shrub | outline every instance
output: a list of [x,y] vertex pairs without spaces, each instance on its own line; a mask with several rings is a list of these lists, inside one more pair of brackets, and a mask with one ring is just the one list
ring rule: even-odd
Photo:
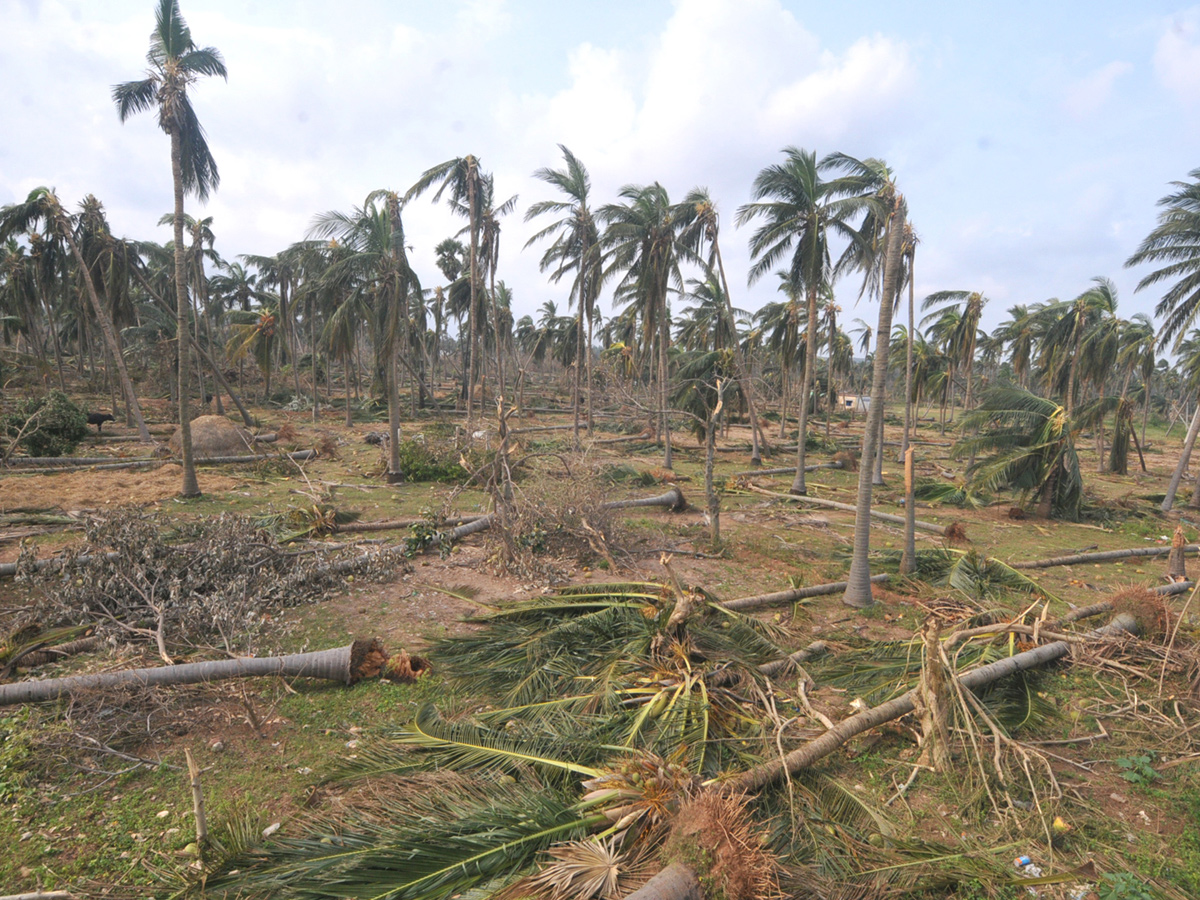
[[27,398],[19,404],[14,412],[5,417],[3,424],[4,433],[14,440],[32,457],[68,456],[72,453],[88,431],[86,415],[62,391],[53,391],[43,397]]

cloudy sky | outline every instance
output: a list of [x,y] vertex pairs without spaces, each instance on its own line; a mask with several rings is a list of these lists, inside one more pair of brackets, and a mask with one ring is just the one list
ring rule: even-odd
[[[1098,274],[1117,281],[1123,315],[1152,310],[1157,294],[1133,292],[1140,273],[1122,265],[1156,221],[1156,201],[1200,162],[1200,9],[1159,2],[1014,2],[985,15],[970,3],[820,3],[791,0],[442,0],[347,0],[343,3],[181,0],[196,43],[222,51],[230,78],[196,85],[192,97],[220,168],[221,188],[204,209],[189,199],[189,212],[213,216],[221,255],[271,254],[304,237],[316,212],[352,209],[374,188],[406,190],[430,165],[472,152],[495,174],[498,198],[520,195],[516,212],[504,221],[499,275],[513,287],[518,314],[532,312],[547,298],[564,305],[566,288],[549,285],[537,272],[538,251],[521,249],[534,228],[522,221],[528,204],[552,196],[533,170],[562,165],[556,144],[566,144],[590,168],[596,205],[614,201],[621,185],[660,181],[676,198],[695,185],[707,186],[723,212],[723,249],[736,305],[753,310],[776,297],[773,280],[746,287],[748,229],[735,230],[734,217],[759,169],[778,160],[784,146],[885,158],[895,172],[922,241],[916,265],[918,297],[942,289],[981,290],[991,299],[984,326],[999,322],[1010,304],[1076,296]],[[168,140],[149,113],[121,125],[110,97],[111,85],[143,76],[154,0],[0,0],[0,205],[21,199],[36,185],[54,186],[66,202],[97,194],[119,235],[166,242],[170,230],[155,223],[172,205]],[[431,248],[461,225],[423,197],[404,212],[417,267],[427,287],[439,282]],[[875,316],[849,280],[836,286],[846,319]]]

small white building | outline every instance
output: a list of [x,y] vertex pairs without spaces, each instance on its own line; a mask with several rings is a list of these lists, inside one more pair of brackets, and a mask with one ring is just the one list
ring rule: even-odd
[[860,412],[865,413],[870,409],[870,397],[865,395],[845,394],[838,394],[839,407],[847,411],[854,413]]

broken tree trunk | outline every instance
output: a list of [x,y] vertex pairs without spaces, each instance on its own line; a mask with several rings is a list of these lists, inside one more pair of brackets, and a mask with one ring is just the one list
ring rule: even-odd
[[[1086,563],[1098,563],[1133,558],[1166,556],[1172,551],[1172,547],[1145,547],[1138,548],[1075,554],[1032,561],[1010,563],[1013,569],[1030,569],[1072,565]],[[1189,544],[1182,547],[1183,553],[1195,553],[1200,551],[1200,544]]]
[[[771,760],[722,783],[723,789],[742,792],[756,791],[783,777],[785,772],[792,776],[833,752],[856,735],[914,711],[916,694],[915,688],[901,696],[843,720],[830,731],[790,752],[781,760]],[[1056,641],[980,667],[958,677],[962,686],[972,690],[987,686],[1009,675],[1044,665],[1069,654],[1072,642]],[[1126,634],[1136,634],[1138,627],[1133,617],[1126,613],[1118,616],[1108,625],[1081,636],[1085,639],[1101,639]]]
[[609,501],[602,504],[602,508],[610,510],[619,509],[654,507],[665,507],[677,512],[687,508],[687,502],[679,488],[674,486],[664,494],[647,498]]
[[262,676],[308,677],[338,681],[348,685],[364,678],[378,675],[387,656],[378,640],[357,640],[350,645],[335,649],[275,657],[249,657],[77,676],[39,681],[29,681],[0,685],[0,706],[51,701],[73,691],[100,690],[128,685],[148,687],[203,683],[231,678]]
[[[857,509],[854,505],[810,497],[793,495],[770,491],[750,485],[749,490],[768,496],[806,504],[857,513]],[[949,527],[914,519],[913,525],[915,528],[945,536]],[[870,513],[871,517],[887,522],[902,526],[906,524],[904,517],[881,512],[871,509]]]
[[1173,582],[1179,582],[1188,581],[1185,561],[1185,540],[1182,525],[1177,525],[1174,534],[1168,560],[1168,578]]
[[[837,593],[845,590],[847,582],[836,582],[834,583],[822,584],[725,601],[722,605],[726,608],[741,611],[784,605],[806,598]],[[886,582],[891,576],[887,574],[881,574],[870,577],[871,583]]]
[[[788,775],[794,774],[832,753],[858,734],[914,711],[917,692],[915,688],[902,696],[843,720],[821,736],[804,744],[780,760],[766,762],[736,777],[714,784],[714,789],[730,793],[747,793],[761,789]],[[983,687],[1011,674],[1040,666],[1067,655],[1072,645],[1065,641],[1057,641],[975,669],[959,677],[959,683],[972,690]],[[655,875],[641,888],[626,896],[625,900],[699,900],[696,873],[680,863],[675,863]],[[1089,633],[1083,637],[1098,639],[1136,632],[1137,626],[1132,616],[1124,615],[1115,618],[1111,624]]]
[[[796,471],[796,466],[762,469],[732,473],[729,477],[736,478],[781,475],[789,474],[794,475]],[[809,465],[804,468],[807,473],[821,469],[841,469],[845,466],[840,462]]]

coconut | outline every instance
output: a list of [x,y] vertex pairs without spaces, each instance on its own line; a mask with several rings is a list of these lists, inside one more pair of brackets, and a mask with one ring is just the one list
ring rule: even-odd
[[[249,455],[254,453],[253,437],[245,430],[223,416],[205,415],[191,420],[191,429],[193,458],[198,460],[221,457]],[[181,454],[180,429],[176,429],[168,444],[173,454],[177,456]]]

